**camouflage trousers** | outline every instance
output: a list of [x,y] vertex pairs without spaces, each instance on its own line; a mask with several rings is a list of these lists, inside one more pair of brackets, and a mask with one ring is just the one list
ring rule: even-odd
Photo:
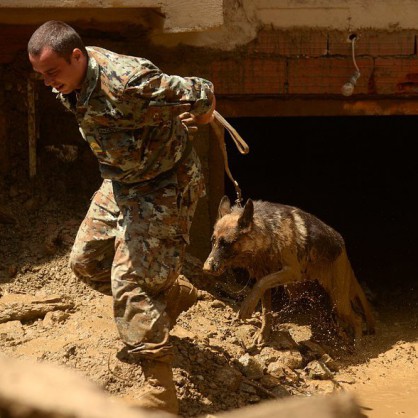
[[167,291],[177,278],[181,268],[191,223],[199,197],[203,195],[203,180],[191,182],[179,179],[178,173],[174,173],[171,177],[151,186],[122,184],[109,180],[104,180],[100,188],[93,196],[89,210],[78,231],[70,257],[70,266],[76,275],[89,283],[110,282],[113,296],[115,321],[121,338],[130,350],[140,357],[171,361],[172,357],[172,347],[169,341],[170,320],[165,312]]

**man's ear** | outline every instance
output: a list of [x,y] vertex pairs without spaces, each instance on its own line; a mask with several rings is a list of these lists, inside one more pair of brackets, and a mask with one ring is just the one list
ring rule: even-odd
[[231,204],[229,199],[226,195],[224,196],[223,196],[220,202],[218,209],[218,219],[219,219],[226,215],[231,213]]
[[254,208],[252,199],[248,199],[245,205],[242,213],[239,219],[238,220],[238,225],[240,229],[244,229],[249,227],[251,224],[253,220]]
[[76,61],[80,61],[84,56],[83,52],[78,48],[75,48],[72,52],[71,57]]

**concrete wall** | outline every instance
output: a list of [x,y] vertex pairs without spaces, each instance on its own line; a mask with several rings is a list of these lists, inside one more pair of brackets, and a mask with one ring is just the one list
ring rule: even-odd
[[[23,0],[0,0],[0,8],[5,10],[0,16],[0,22],[25,24],[39,21],[40,16],[47,21],[46,15],[50,15],[52,10],[62,16],[67,16],[71,21],[71,16],[84,20],[93,19],[113,21],[124,19],[133,23],[144,23],[141,18],[143,10],[151,10],[162,19],[162,31],[167,32],[189,32],[207,30],[223,24],[223,0],[163,0],[159,1],[151,0],[70,0],[37,0],[33,1]],[[107,19],[102,16],[107,14]],[[111,13],[105,13],[110,9]]]

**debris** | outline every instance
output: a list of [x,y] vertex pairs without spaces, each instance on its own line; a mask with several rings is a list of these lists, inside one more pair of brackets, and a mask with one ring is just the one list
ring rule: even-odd
[[305,371],[309,374],[307,375],[312,379],[324,380],[333,378],[333,375],[329,368],[322,362],[320,361],[315,360],[311,362],[305,367]]
[[27,295],[12,295],[10,294],[3,297],[0,302],[0,323],[17,320],[22,321],[28,321],[40,318],[44,318],[47,313],[58,310],[65,310],[73,308],[74,304],[61,296],[36,297]]

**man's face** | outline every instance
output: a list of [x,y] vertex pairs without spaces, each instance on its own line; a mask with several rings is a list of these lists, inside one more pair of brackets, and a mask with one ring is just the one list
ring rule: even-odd
[[74,49],[69,61],[59,55],[50,48],[44,48],[38,56],[29,55],[29,59],[34,70],[35,71],[43,76],[45,85],[53,87],[61,93],[68,94],[77,89],[80,89],[86,74],[87,64],[87,59],[79,49]]

